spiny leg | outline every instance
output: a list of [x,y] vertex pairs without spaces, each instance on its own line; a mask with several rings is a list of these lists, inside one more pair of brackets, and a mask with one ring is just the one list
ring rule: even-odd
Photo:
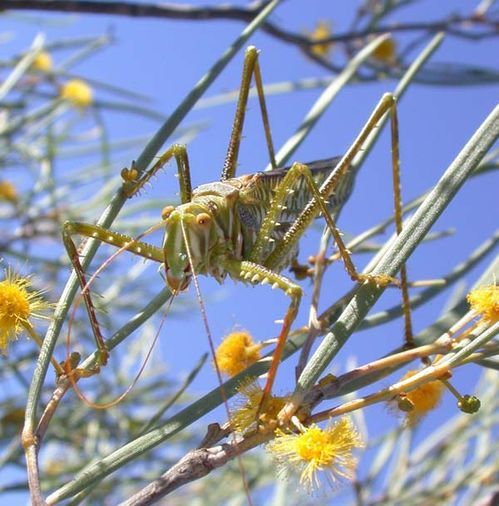
[[[397,109],[395,99],[390,109],[392,149],[392,176],[394,192],[394,208],[396,231],[398,236],[402,231],[402,203],[400,170],[399,135]],[[407,347],[414,347],[414,343],[410,310],[410,300],[409,296],[407,268],[405,263],[400,267],[400,272],[402,296],[402,307],[404,315],[404,328],[405,342]]]
[[[269,210],[266,215],[260,228],[249,258],[251,261],[265,264],[266,262],[261,260],[265,246],[271,240],[273,229],[279,225],[277,221],[280,215],[285,209],[286,202],[296,190],[295,186],[299,179],[303,178],[312,196],[318,203],[319,211],[323,214],[331,233],[337,244],[340,253],[344,261],[347,272],[353,280],[358,281],[371,280],[372,276],[359,274],[354,265],[331,215],[326,203],[323,198],[310,170],[306,165],[298,163],[294,163],[285,176],[277,188]],[[385,277],[390,281],[398,284],[398,279]]]
[[183,204],[191,201],[192,197],[192,189],[187,151],[185,146],[180,144],[175,144],[162,154],[153,166],[148,169],[139,177],[134,162],[130,169],[125,168],[120,172],[123,180],[123,186],[122,190],[125,196],[129,198],[136,194],[172,157],[175,157],[178,169],[181,203]]
[[[81,265],[77,249],[71,237],[76,234],[91,238],[95,238],[103,242],[128,250],[146,258],[152,259],[160,263],[164,263],[164,252],[160,249],[126,235],[111,231],[95,225],[75,222],[66,222],[63,226],[63,241],[82,289],[82,293],[95,338],[100,357],[99,358],[101,364],[106,364],[108,355],[95,312],[95,308],[90,295],[84,271]],[[181,202],[186,203],[191,201],[192,195],[192,189],[187,151],[185,145],[175,144],[165,151],[153,166],[148,169],[140,176],[133,162],[130,169],[126,168],[121,171],[123,182],[122,190],[124,195],[129,198],[136,194],[173,156],[176,160],[178,170]]]
[[260,107],[270,161],[273,168],[276,168],[275,157],[263,88],[260,67],[258,61],[258,51],[253,45],[246,49],[239,94],[231,135],[223,168],[220,180],[222,181],[236,177],[235,176],[238,156],[245,115],[252,76],[254,76],[259,99]]
[[[271,239],[273,230],[279,225],[278,220],[285,207],[285,203],[290,197],[299,179],[303,178],[325,219],[333,237],[337,244],[345,264],[346,270],[353,279],[358,281],[373,280],[378,281],[376,277],[363,276],[358,274],[331,215],[326,203],[321,195],[310,169],[305,164],[294,163],[288,171],[278,186],[270,207],[262,223],[249,257],[250,261],[257,264],[262,262],[262,256],[266,245]],[[285,332],[281,332],[268,375],[261,402],[262,407],[270,394],[282,353],[286,338],[289,332],[289,325]],[[255,273],[255,279],[250,281],[259,281],[261,277]]]
[[[311,188],[314,193],[314,198],[310,200],[301,213],[278,243],[273,251],[262,263],[270,269],[275,269],[283,256],[287,255],[319,212],[323,213],[336,241],[349,275],[355,280],[372,282],[383,285],[395,281],[392,277],[381,275],[359,275],[356,271],[349,254],[328,212],[324,211],[325,201],[341,184],[353,159],[364,143],[371,132],[386,113],[391,113],[392,165],[394,188],[394,199],[396,230],[399,234],[402,228],[402,207],[400,195],[400,178],[398,144],[398,125],[396,113],[396,102],[394,96],[390,94],[384,94],[357,138],[334,170],[321,186],[317,196],[316,192],[317,188],[313,179]],[[405,320],[406,343],[412,343],[412,335],[406,269],[401,270],[404,318]],[[283,188],[283,193],[279,198],[282,202],[276,202],[275,207],[283,204],[288,188]],[[269,236],[268,230],[261,234]],[[270,222],[276,218],[268,217]]]
[[243,261],[226,259],[222,261],[222,265],[234,278],[254,284],[270,284],[272,288],[280,288],[283,292],[290,297],[291,301],[283,320],[283,324],[277,342],[272,359],[262,397],[258,408],[257,417],[260,413],[270,395],[279,364],[281,360],[286,340],[292,324],[296,317],[303,292],[301,287],[284,276],[273,271],[257,263],[249,261]]
[[105,344],[96,315],[95,307],[92,300],[88,286],[85,273],[81,265],[77,248],[71,236],[77,234],[86,237],[95,239],[117,247],[122,248],[126,246],[126,250],[130,251],[147,259],[150,259],[162,263],[164,258],[164,253],[161,249],[149,244],[145,243],[126,235],[111,231],[96,225],[69,221],[64,223],[62,234],[64,244],[80,284],[82,290],[82,294],[85,304],[95,339],[98,352],[98,359],[99,365],[106,365],[108,357],[108,351]]

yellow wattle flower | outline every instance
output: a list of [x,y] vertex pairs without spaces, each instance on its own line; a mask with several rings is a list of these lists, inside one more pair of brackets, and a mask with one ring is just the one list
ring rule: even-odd
[[396,54],[397,48],[395,40],[391,38],[389,38],[384,41],[376,48],[372,54],[372,57],[377,60],[388,65],[393,65],[397,60],[397,56]]
[[4,200],[15,204],[18,200],[18,194],[16,189],[14,185],[10,181],[4,180],[0,180],[0,200]]
[[[406,421],[409,426],[413,426],[419,422],[428,412],[434,409],[439,405],[445,386],[440,380],[431,380],[409,391],[404,393],[402,397],[410,409],[406,412]],[[421,372],[417,370],[410,370],[403,376],[402,380],[405,380]]]
[[[310,40],[320,40],[331,36],[332,32],[330,23],[322,20],[319,20],[314,31],[309,34]],[[334,44],[331,42],[327,43],[323,43],[315,44],[310,47],[310,51],[317,56],[322,57],[326,57],[330,52]]]
[[467,299],[471,307],[476,313],[480,315],[482,320],[487,323],[493,324],[499,321],[499,287],[494,283],[493,285],[484,286],[474,289],[468,294]]
[[93,101],[93,93],[92,89],[85,81],[78,79],[72,79],[60,87],[59,95],[62,99],[81,109],[85,109],[91,105]]
[[53,64],[50,54],[44,51],[40,51],[33,61],[31,67],[34,70],[42,72],[49,72],[52,70]]
[[319,470],[330,485],[335,485],[339,479],[352,479],[357,462],[351,451],[364,446],[361,437],[349,417],[344,417],[334,423],[330,424],[324,429],[314,424],[301,430],[298,434],[284,432],[277,428],[275,439],[267,444],[266,448],[276,461],[279,468],[279,473],[286,476],[290,473],[296,472],[300,473],[300,482],[310,493],[318,489],[321,483]]
[[257,415],[263,395],[263,390],[253,377],[238,386],[238,393],[243,397],[242,401],[236,402],[230,420],[231,426],[237,433],[243,433],[249,430],[255,429],[258,422],[260,431],[270,430],[274,430],[277,420],[277,416],[289,399],[289,397],[281,397],[270,395],[258,416]]
[[10,342],[15,340],[25,327],[30,325],[29,320],[30,317],[39,318],[43,317],[38,312],[46,309],[50,306],[41,299],[41,293],[29,291],[31,284],[31,279],[14,274],[10,269],[6,271],[4,280],[0,282],[0,354],[6,354]]
[[236,331],[227,335],[217,349],[215,355],[216,361],[221,372],[229,376],[233,376],[244,370],[251,365],[260,359],[261,344],[255,344],[250,334],[246,331]]

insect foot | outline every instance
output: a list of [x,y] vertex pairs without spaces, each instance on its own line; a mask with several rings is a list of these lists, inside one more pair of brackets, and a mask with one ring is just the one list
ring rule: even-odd
[[314,272],[310,265],[301,264],[296,260],[294,260],[291,265],[289,269],[297,280],[303,280],[307,278],[313,278],[313,274]]
[[133,161],[130,169],[124,167],[121,172],[121,177],[123,181],[122,191],[125,196],[129,198],[135,194],[139,187],[138,184],[139,175],[138,171],[135,166],[135,161]]

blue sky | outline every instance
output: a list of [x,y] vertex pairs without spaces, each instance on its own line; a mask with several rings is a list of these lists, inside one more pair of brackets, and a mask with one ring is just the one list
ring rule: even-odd
[[[221,21],[197,22],[140,19],[106,16],[36,14],[42,25],[10,15],[3,19],[2,32],[11,32],[13,38],[2,44],[2,53],[12,55],[29,46],[34,36],[42,30],[48,42],[67,37],[112,33],[116,42],[72,69],[80,75],[125,87],[152,98],[151,108],[166,115],[173,110],[191,88],[242,29],[242,23]],[[414,84],[399,105],[400,141],[404,200],[410,200],[433,185],[497,102],[497,85],[442,87]],[[497,175],[490,174],[468,182],[436,225],[435,230],[457,229],[453,236],[422,246],[411,259],[408,268],[411,279],[431,279],[445,274],[491,235],[497,224]],[[228,281],[221,289],[213,280],[203,279],[200,288],[206,297],[209,323],[216,341],[236,326],[247,328],[258,340],[274,336],[278,327],[272,322],[284,315],[289,300],[280,292],[272,292],[266,287],[248,287]],[[292,159],[303,162],[344,153],[384,92],[393,90],[397,83],[386,80],[370,84],[353,84],[345,88]],[[392,206],[390,183],[390,144],[386,131],[364,165],[353,194],[342,214],[340,228],[349,234],[356,234],[390,215]],[[204,130],[188,145],[193,185],[214,181],[219,177],[231,128],[234,103],[192,111],[181,126],[202,122]],[[189,318],[172,318],[166,322],[158,351],[172,367],[171,374],[186,374],[208,347],[192,289],[182,296],[191,300]],[[326,76],[327,72],[303,56],[296,48],[260,32],[249,41],[261,50],[260,60],[264,82],[271,83]],[[273,20],[297,32],[311,31],[318,20],[331,20],[334,33],[345,31],[351,18],[351,3],[308,0],[283,3],[272,16]],[[278,147],[290,136],[321,91],[317,89],[267,97],[274,144]],[[401,343],[402,323],[396,323],[355,335],[337,358],[333,367],[335,373],[344,371],[348,360],[355,356],[358,363],[366,363]],[[432,58],[432,62],[457,62],[497,67],[498,40],[471,42],[448,37]],[[250,102],[237,173],[250,173],[264,168],[268,161],[257,104]],[[112,138],[153,134],[159,123],[111,112],[104,117]],[[393,15],[390,21],[437,19],[446,13],[447,3],[427,1]],[[238,88],[243,56],[241,51],[208,91],[207,97]],[[153,182],[154,187],[139,198],[146,199],[151,195],[172,199],[175,193],[174,170],[172,165]],[[349,289],[351,283],[340,267],[329,272],[322,304]],[[414,314],[416,332],[427,326],[441,313],[449,292]],[[380,407],[372,407],[365,412],[370,434],[375,434],[397,421]],[[471,393],[479,371],[471,365],[456,373],[454,381],[464,392]],[[455,411],[453,399],[447,398],[425,427],[430,430]],[[293,363],[281,367],[276,390],[282,392],[293,389]],[[217,384],[211,367],[206,367],[191,391],[200,393]],[[309,282],[303,282],[305,294],[297,324],[306,323],[310,290]],[[139,150],[113,159],[117,177],[122,166],[138,155]],[[319,235],[312,231],[307,237],[302,258],[314,251]],[[376,310],[396,302],[392,293],[378,303]],[[338,46],[330,54],[335,62],[344,61],[342,50]],[[469,8],[470,2],[455,1],[453,10]],[[108,99],[109,94],[96,88],[96,99]],[[467,280],[471,284],[481,273],[476,268]],[[368,259],[360,255],[356,261],[362,266]]]

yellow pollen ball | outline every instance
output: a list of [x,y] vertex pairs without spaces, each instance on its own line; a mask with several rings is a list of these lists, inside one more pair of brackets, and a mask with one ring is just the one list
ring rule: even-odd
[[17,202],[18,198],[17,190],[13,184],[9,181],[0,181],[0,200],[4,200],[13,203]]
[[72,79],[63,85],[60,90],[60,97],[78,108],[83,109],[91,105],[93,100],[93,93],[92,89],[85,81],[78,79]]
[[493,285],[484,286],[473,290],[468,294],[467,299],[472,309],[481,316],[484,321],[492,324],[499,321],[499,287],[495,284]]
[[310,428],[307,432],[301,435],[296,442],[296,450],[299,457],[306,461],[315,460],[318,466],[328,466],[332,459],[332,455],[326,451],[327,449],[328,439],[326,433],[316,426]]
[[[410,391],[405,394],[405,398],[410,401],[412,409],[406,413],[407,417],[407,422],[411,427],[430,411],[434,409],[439,405],[445,386],[440,380],[432,380],[421,385]],[[404,375],[403,380],[408,379],[421,371],[415,370],[410,370]]]
[[52,59],[49,53],[45,52],[46,51],[42,51],[34,58],[32,65],[32,69],[42,72],[49,72],[52,68],[53,64],[52,63]]
[[321,482],[318,472],[324,472],[323,476],[330,485],[335,485],[339,478],[352,479],[357,460],[352,454],[353,448],[361,448],[363,444],[361,437],[348,417],[344,417],[323,429],[314,424],[308,427],[303,427],[298,434],[284,432],[278,428],[275,432],[276,436],[274,440],[267,444],[266,448],[276,460],[279,472],[286,477],[289,473],[300,472],[300,482],[310,492],[321,488]]
[[23,329],[25,325],[29,325],[28,318],[33,317],[40,317],[35,311],[47,309],[50,306],[40,298],[40,293],[27,291],[31,283],[29,278],[23,278],[7,270],[6,275],[4,280],[0,282],[0,353],[6,354],[10,342],[16,339]]
[[2,316],[2,321],[7,321],[17,319],[27,319],[30,312],[30,304],[29,304],[27,291],[23,288],[5,281],[0,283],[0,313]]
[[18,333],[21,322],[26,321],[30,313],[30,306],[28,294],[24,287],[6,280],[0,283],[0,351],[6,351],[10,339]]
[[238,393],[245,399],[234,404],[234,411],[231,416],[231,425],[236,432],[243,433],[254,428],[257,420],[261,431],[269,430],[273,430],[279,413],[289,399],[289,397],[281,397],[270,395],[261,408],[261,411],[257,416],[263,395],[263,390],[253,378],[249,378],[237,387]]
[[245,331],[236,331],[227,335],[217,349],[215,354],[217,363],[220,371],[230,376],[234,376],[248,367],[260,359],[260,351],[263,345],[255,344],[250,334]]
[[[319,40],[330,37],[332,33],[331,28],[329,23],[325,21],[318,21],[315,29],[310,35],[311,40]],[[310,47],[310,51],[317,56],[322,57],[326,57],[329,53],[333,46],[332,42],[325,43],[315,44]]]
[[381,62],[388,64],[394,64],[396,61],[396,42],[391,38],[389,38],[384,41],[376,48],[372,54],[372,57]]

